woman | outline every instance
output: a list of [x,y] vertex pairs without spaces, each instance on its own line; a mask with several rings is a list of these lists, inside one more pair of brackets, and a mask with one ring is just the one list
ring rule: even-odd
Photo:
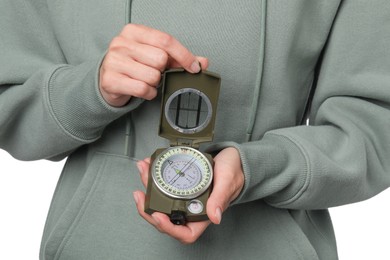
[[[266,1],[123,1],[74,1],[48,2],[43,0],[31,1],[3,1],[1,10],[0,71],[1,93],[0,146],[20,160],[50,159],[57,160],[69,156],[55,192],[42,240],[40,259],[213,259],[219,257],[226,259],[337,259],[336,242],[327,208],[366,199],[387,188],[390,180],[388,171],[390,150],[388,146],[390,121],[388,88],[389,54],[386,49],[390,31],[387,18],[390,6],[386,1]],[[208,220],[175,227],[163,213],[144,214],[144,185],[148,180],[149,157],[157,147],[168,147],[168,141],[157,136],[161,101],[158,88],[162,71],[175,67],[182,67],[192,74],[207,69],[221,75],[222,81],[213,143],[200,148],[215,154],[214,187],[207,204]],[[305,124],[310,115],[310,125]]]

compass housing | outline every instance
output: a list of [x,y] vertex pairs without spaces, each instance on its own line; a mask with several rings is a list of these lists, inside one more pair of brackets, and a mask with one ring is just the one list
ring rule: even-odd
[[174,224],[183,225],[189,221],[200,221],[207,220],[206,204],[212,188],[213,170],[213,159],[211,155],[197,150],[200,143],[213,141],[214,127],[221,80],[217,74],[207,71],[202,71],[196,74],[189,73],[182,69],[173,69],[165,72],[163,77],[162,98],[159,132],[160,136],[170,141],[170,147],[157,149],[151,158],[145,205],[145,212],[149,214],[156,212],[162,212],[168,215]]

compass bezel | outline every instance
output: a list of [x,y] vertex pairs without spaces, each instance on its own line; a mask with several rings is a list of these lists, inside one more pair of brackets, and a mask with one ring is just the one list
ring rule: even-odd
[[[207,157],[199,151],[193,148],[186,146],[178,146],[174,147],[170,147],[163,152],[159,154],[153,162],[151,169],[153,169],[152,174],[153,181],[158,189],[164,194],[170,197],[178,199],[193,199],[198,197],[206,191],[210,186],[212,182],[213,178],[213,169],[211,164]],[[191,156],[196,158],[201,166],[205,166],[201,169],[201,180],[198,184],[191,188],[187,190],[183,190],[179,191],[179,189],[165,182],[163,175],[163,168],[164,162],[173,156],[179,154],[183,154]]]

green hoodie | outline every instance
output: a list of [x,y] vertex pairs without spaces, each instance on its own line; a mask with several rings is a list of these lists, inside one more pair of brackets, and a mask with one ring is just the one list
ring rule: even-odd
[[[390,3],[386,0],[315,1],[309,0],[234,1],[230,0],[165,1],[117,0],[50,1],[1,0],[0,17],[0,146],[19,160],[60,159],[69,156],[54,194],[43,237],[40,259],[338,259],[335,238],[327,208],[370,198],[388,187],[390,182],[390,122],[390,53],[387,46],[390,41]],[[184,245],[165,235],[159,233],[138,215],[131,192],[142,187],[135,161],[150,156],[156,148],[167,147],[168,141],[157,136],[160,108],[160,96],[150,102],[134,98],[125,107],[115,108],[108,105],[101,96],[98,87],[98,70],[109,43],[128,22],[144,24],[172,34],[195,54],[208,57],[211,63],[209,69],[222,75],[221,93],[218,106],[214,142],[201,148],[216,152],[231,145],[239,150],[245,175],[245,185],[240,195],[224,214],[221,225],[211,225],[195,244]]]

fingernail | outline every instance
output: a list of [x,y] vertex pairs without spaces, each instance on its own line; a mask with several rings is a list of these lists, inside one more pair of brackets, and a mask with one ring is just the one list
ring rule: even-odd
[[140,174],[141,173],[143,172],[142,166],[141,168],[140,162],[137,162],[136,164]]
[[192,72],[197,73],[201,70],[200,63],[199,61],[194,61],[191,66],[190,68]]
[[133,192],[133,195],[135,203],[138,204],[138,199],[139,201],[137,193],[135,192]]
[[216,210],[215,215],[216,219],[217,217],[218,223],[219,225],[221,222],[222,216],[222,212],[221,208],[218,207]]

